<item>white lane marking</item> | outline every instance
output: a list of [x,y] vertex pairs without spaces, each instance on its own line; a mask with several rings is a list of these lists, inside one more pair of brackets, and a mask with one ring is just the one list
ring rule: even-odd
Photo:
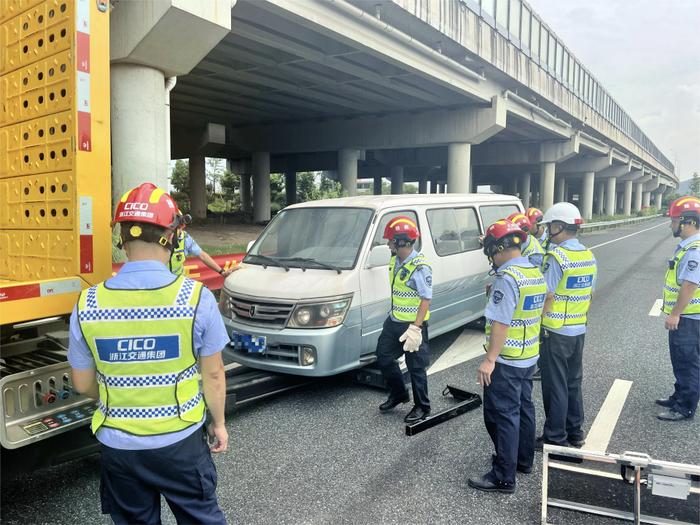
[[618,420],[633,382],[631,381],[615,379],[596,417],[586,438],[585,447],[588,450],[604,452],[606,451],[616,424]]
[[448,349],[444,351],[440,357],[434,362],[427,372],[430,375],[465,362],[479,356],[484,354],[483,346],[485,339],[483,331],[474,330],[465,328],[460,335]]
[[658,317],[660,316],[662,312],[663,300],[661,299],[657,299],[649,312],[649,316],[653,316]]
[[241,367],[242,365],[238,363],[234,362],[235,363],[230,363],[224,366],[224,371],[228,371],[231,370]]
[[600,247],[631,237],[659,227],[664,225],[668,226],[668,222],[662,222],[662,223],[646,229],[618,238],[599,244],[589,248],[589,250],[593,250]]

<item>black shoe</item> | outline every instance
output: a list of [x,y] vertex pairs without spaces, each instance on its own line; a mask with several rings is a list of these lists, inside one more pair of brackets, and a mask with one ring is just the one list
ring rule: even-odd
[[499,492],[509,494],[515,493],[515,485],[498,481],[492,481],[486,478],[486,475],[476,479],[472,478],[468,478],[468,485],[475,489],[487,492]]
[[541,370],[539,367],[534,373],[532,377],[532,380],[535,381],[541,381]]
[[674,404],[673,400],[669,398],[663,398],[655,400],[655,403],[660,406],[667,408],[672,408]]
[[395,398],[390,395],[388,399],[383,403],[379,406],[379,410],[383,412],[389,411],[397,406],[397,405],[405,403],[409,401],[409,397],[407,393],[403,397]]
[[679,421],[689,419],[689,417],[687,417],[673,409],[668,409],[658,414],[657,417],[658,419],[666,421]]
[[572,447],[577,448],[581,448],[585,443],[585,438],[577,438],[579,439],[568,437],[568,442]]
[[414,406],[407,416],[403,419],[405,423],[410,424],[415,423],[424,419],[430,414],[430,409],[425,409],[418,406]]

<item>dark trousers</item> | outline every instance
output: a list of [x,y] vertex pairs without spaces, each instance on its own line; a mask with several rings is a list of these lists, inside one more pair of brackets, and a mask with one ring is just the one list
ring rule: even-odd
[[540,354],[542,393],[546,419],[543,433],[545,442],[566,446],[567,439],[580,440],[584,438],[582,427],[584,416],[582,393],[582,362],[585,334],[574,336],[568,336],[545,331],[540,347]]
[[100,490],[103,514],[110,514],[115,524],[161,524],[160,496],[163,495],[179,524],[226,524],[225,519],[216,499],[217,474],[203,431],[198,431],[179,442],[162,448],[146,450],[121,450],[102,445],[101,476]]
[[533,466],[536,428],[535,421],[535,409],[532,400],[532,376],[535,370],[535,365],[527,368],[518,368],[497,362],[491,377],[491,384],[484,388],[484,422],[495,448],[495,457],[492,462],[491,472],[487,476],[493,481],[501,481],[507,483],[515,483],[516,468],[529,469]]
[[[396,360],[404,353],[403,348],[403,343],[398,340],[407,329],[410,323],[397,322],[388,317],[384,323],[383,328],[378,341],[376,350],[379,367],[386,382],[391,396],[396,399],[401,398],[407,395],[406,388],[403,381],[403,376]],[[406,363],[411,379],[414,404],[426,410],[430,410],[430,402],[428,396],[427,368],[429,364],[429,352],[427,323],[423,322],[422,335],[423,341],[417,352],[406,352]]]
[[688,417],[694,416],[700,397],[700,320],[691,319],[681,316],[677,331],[669,331],[669,345],[671,362],[675,379],[674,392],[671,397],[674,403],[672,409]]

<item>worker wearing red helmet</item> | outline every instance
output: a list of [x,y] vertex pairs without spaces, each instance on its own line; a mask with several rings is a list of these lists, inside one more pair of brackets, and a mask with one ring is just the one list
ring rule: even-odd
[[388,399],[379,406],[380,411],[386,412],[410,400],[397,359],[405,354],[407,367],[411,378],[414,407],[403,420],[410,424],[421,420],[429,415],[431,409],[428,394],[427,369],[429,362],[428,331],[429,308],[432,297],[432,276],[431,267],[425,257],[413,248],[420,235],[417,225],[412,218],[404,216],[390,218],[385,228],[383,237],[388,240],[388,245],[393,255],[389,265],[389,278],[391,285],[391,311],[383,326],[376,348],[378,364],[389,391]]
[[532,226],[531,230],[531,234],[537,238],[539,242],[543,245],[546,239],[547,234],[545,226],[542,222],[543,218],[543,212],[537,208],[531,207],[526,210],[525,214],[530,221]]
[[524,214],[520,212],[515,212],[506,218],[521,228],[527,235],[525,242],[521,248],[521,252],[523,256],[528,258],[531,263],[535,266],[541,268],[542,266],[544,255],[544,250],[538,239],[534,235],[532,231],[537,229],[537,226],[533,226],[529,218]]
[[700,287],[700,199],[692,196],[684,196],[674,201],[669,207],[672,235],[681,239],[675,250],[673,258],[669,262],[663,292],[663,312],[668,315],[664,325],[669,331],[669,347],[672,366],[675,379],[674,392],[667,398],[659,399],[655,402],[666,409],[656,416],[664,421],[680,421],[694,417],[700,397]]
[[484,420],[495,450],[490,471],[478,478],[469,478],[468,484],[475,489],[491,492],[513,493],[515,489],[516,472],[527,474],[532,470],[535,450],[535,409],[532,400],[532,378],[538,358],[541,315],[547,290],[544,279],[538,266],[533,265],[520,251],[528,235],[515,224],[507,220],[500,220],[488,227],[482,242],[485,255],[489,258],[495,271],[495,278],[485,311],[486,322],[487,352],[478,370],[478,381],[483,386]]
[[216,499],[216,473],[204,431],[205,409],[209,409],[212,423],[209,428],[213,452],[226,452],[229,437],[224,422],[225,378],[221,353],[229,340],[212,293],[198,282],[181,275],[172,275],[167,266],[173,251],[173,241],[181,216],[175,202],[166,192],[147,182],[126,193],[118,203],[114,220],[121,225],[120,240],[129,259],[115,276],[82,292],[71,317],[68,359],[72,368],[72,380],[76,391],[98,400],[91,427],[102,446],[101,498],[103,511],[110,514],[115,523],[160,523],[160,495],[164,496],[179,523],[226,523]]

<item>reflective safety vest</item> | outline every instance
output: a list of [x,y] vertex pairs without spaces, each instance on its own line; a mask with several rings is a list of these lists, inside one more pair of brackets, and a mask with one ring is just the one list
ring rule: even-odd
[[83,336],[94,357],[99,391],[98,407],[93,416],[92,429],[94,434],[102,425],[138,435],[155,435],[179,431],[203,420],[205,406],[199,384],[200,376],[193,347],[194,318],[202,288],[199,282],[180,275],[173,283],[158,289],[117,290],[108,288],[102,283],[83,291],[78,302],[78,319]]
[[[396,263],[396,255],[391,258],[389,266],[389,274],[392,290],[392,316],[399,321],[413,323],[416,319],[421,300],[418,292],[407,285],[408,282],[416,269],[422,266],[426,266],[430,269],[430,265],[422,254],[419,254],[412,259],[406,262],[400,267],[395,274],[394,270]],[[429,310],[424,319],[426,322],[430,316]]]
[[[663,312],[669,315],[676,304],[681,284],[678,280],[677,270],[681,260],[688,251],[700,249],[700,241],[694,241],[680,249],[673,259],[669,260],[669,267],[666,272],[665,281],[663,292]],[[700,288],[697,288],[694,293],[689,303],[681,313],[687,315],[700,314]]]
[[558,246],[547,252],[546,258],[553,257],[560,265],[563,275],[554,293],[554,298],[550,311],[544,314],[542,324],[545,328],[557,329],[564,326],[583,325],[587,323],[587,313],[591,303],[593,281],[597,272],[597,264],[591,251],[587,249],[581,250],[571,250]]
[[528,236],[529,241],[528,245],[522,252],[522,256],[527,257],[529,260],[530,255],[539,254],[544,255],[544,250],[541,244],[537,238],[532,235]]
[[185,242],[186,234],[184,230],[180,230],[176,233],[178,242],[177,245],[172,254],[169,263],[170,272],[176,275],[181,275],[184,270],[184,263],[186,259],[185,246]]
[[[539,355],[540,329],[542,312],[547,293],[547,288],[542,273],[538,267],[531,268],[512,265],[504,269],[502,273],[510,275],[516,282],[520,297],[507,332],[506,339],[499,356],[505,359],[518,360],[528,359]],[[486,334],[487,346],[490,339],[492,320],[487,319],[485,330]]]

